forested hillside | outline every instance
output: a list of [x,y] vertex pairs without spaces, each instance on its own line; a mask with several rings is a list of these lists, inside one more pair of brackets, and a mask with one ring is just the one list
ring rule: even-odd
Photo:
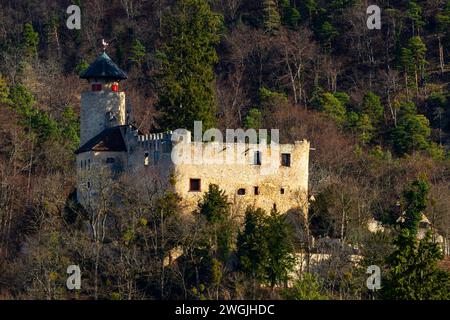
[[[110,0],[70,1],[0,0],[0,299],[53,298],[156,299],[178,298],[207,299],[281,298],[290,299],[363,299],[370,298],[429,299],[450,297],[450,279],[442,253],[433,242],[436,234],[450,240],[450,0],[409,0],[368,2],[360,0]],[[79,115],[80,93],[88,87],[79,76],[102,51],[101,40],[109,42],[107,53],[129,76],[121,85],[133,110],[134,123],[142,132],[192,126],[194,120],[203,120],[206,127],[231,128],[279,128],[282,142],[307,139],[311,142],[309,193],[312,197],[307,219],[293,219],[254,208],[235,209],[217,186],[212,186],[191,217],[181,216],[176,194],[167,193],[162,199],[148,196],[147,201],[136,201],[132,181],[123,181],[117,187],[125,199],[120,207],[106,202],[104,210],[92,218],[75,203],[75,151],[79,146]],[[327,252],[332,258],[314,268],[309,266],[293,279],[293,251],[309,254]],[[380,265],[386,280],[383,290],[374,294],[366,288],[366,266]],[[83,271],[83,288],[75,293],[65,287],[67,265],[79,265]],[[381,7],[381,30],[368,30],[366,8],[373,3]],[[68,29],[66,8],[73,3],[81,7],[81,29]],[[423,212],[429,220],[433,232],[420,241],[416,240]],[[366,224],[376,218],[385,232],[369,233]],[[106,229],[101,221],[108,215],[114,217],[114,225]],[[185,254],[173,264],[172,253],[182,248]],[[353,254],[364,258],[357,266],[350,261]]]

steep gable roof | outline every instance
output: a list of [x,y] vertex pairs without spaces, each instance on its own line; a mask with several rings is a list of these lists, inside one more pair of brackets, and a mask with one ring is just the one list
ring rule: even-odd
[[97,58],[88,68],[81,76],[80,78],[85,79],[97,78],[108,79],[112,79],[123,80],[127,79],[127,75],[114,63],[108,55],[105,52]]
[[104,130],[100,133],[88,141],[75,152],[75,154],[92,151],[110,151],[117,152],[128,151],[122,134],[121,126],[115,126],[117,127],[108,128]]

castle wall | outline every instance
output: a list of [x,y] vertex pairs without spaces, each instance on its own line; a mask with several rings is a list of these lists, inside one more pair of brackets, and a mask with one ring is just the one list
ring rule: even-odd
[[99,92],[89,91],[83,92],[81,96],[80,132],[80,142],[82,146],[84,144],[89,140],[101,132],[106,128],[125,124],[126,120],[125,93],[123,92],[114,92],[109,90],[97,91]]
[[[210,184],[217,184],[225,191],[232,203],[244,209],[250,204],[270,212],[275,207],[280,212],[286,212],[292,209],[300,209],[304,211],[307,206],[308,170],[309,152],[309,142],[305,141],[293,144],[280,145],[280,151],[274,152],[269,148],[261,153],[261,165],[254,164],[254,155],[253,151],[258,150],[256,146],[246,146],[244,150],[250,149],[245,158],[247,163],[197,164],[179,164],[175,166],[176,192],[181,195],[188,207],[193,211]],[[201,192],[190,191],[190,179],[201,179]],[[291,167],[281,166],[281,153],[287,153],[291,155]],[[255,194],[255,187],[257,187],[259,194]],[[245,190],[245,194],[239,194],[243,189]],[[191,149],[195,148],[194,144],[190,144]],[[233,147],[239,148],[238,144]]]
[[[286,212],[292,209],[305,210],[307,206],[308,170],[310,144],[306,141],[300,141],[293,144],[285,144],[279,145],[279,149],[272,149],[269,145],[263,148],[257,145],[241,143],[222,144],[214,143],[192,143],[189,136],[184,142],[172,144],[170,135],[155,134],[146,136],[139,136],[130,154],[128,165],[129,170],[138,176],[147,179],[158,179],[166,182],[172,178],[175,183],[172,188],[183,198],[183,206],[189,211],[193,211],[204,194],[208,189],[209,184],[217,184],[228,196],[230,201],[244,209],[249,205],[259,207],[269,212],[275,206],[278,211]],[[191,179],[200,179],[201,188],[198,192],[190,190]],[[290,154],[290,167],[282,166],[281,154]],[[183,152],[184,156],[174,162],[172,151],[177,152]],[[260,153],[260,165],[255,164],[255,154],[258,150]],[[233,155],[233,159],[228,158],[227,152]],[[259,194],[255,194],[255,187],[257,187]],[[244,195],[237,193],[242,193],[242,189],[246,190]],[[167,182],[165,186],[170,187]]]

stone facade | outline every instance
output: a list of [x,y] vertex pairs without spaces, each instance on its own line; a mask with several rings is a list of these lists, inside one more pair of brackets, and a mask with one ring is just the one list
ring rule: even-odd
[[89,91],[83,92],[81,96],[80,129],[80,141],[81,146],[101,132],[106,128],[125,124],[126,120],[125,93],[123,92],[115,92],[111,91],[111,83],[97,82],[102,85],[102,91]]

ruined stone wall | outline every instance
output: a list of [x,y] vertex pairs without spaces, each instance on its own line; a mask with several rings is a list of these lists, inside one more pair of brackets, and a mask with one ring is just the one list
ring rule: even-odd
[[[239,152],[247,150],[246,163],[198,164],[181,164],[175,165],[175,178],[176,182],[175,189],[177,193],[181,195],[189,208],[194,209],[204,193],[210,184],[217,184],[225,191],[231,201],[236,205],[245,209],[249,204],[259,207],[269,212],[274,206],[280,212],[284,212],[294,209],[306,210],[307,204],[309,149],[311,145],[306,141],[280,145],[280,151],[274,152],[269,148],[261,154],[261,165],[254,164],[254,152],[259,148],[250,145],[240,144],[227,145],[227,148],[238,148]],[[190,179],[201,179],[201,192],[190,191]],[[291,167],[281,166],[281,153],[291,154]],[[239,189],[245,189],[245,195],[238,194]],[[195,146],[191,142],[190,146],[193,154]],[[257,186],[259,194],[254,193]]]

